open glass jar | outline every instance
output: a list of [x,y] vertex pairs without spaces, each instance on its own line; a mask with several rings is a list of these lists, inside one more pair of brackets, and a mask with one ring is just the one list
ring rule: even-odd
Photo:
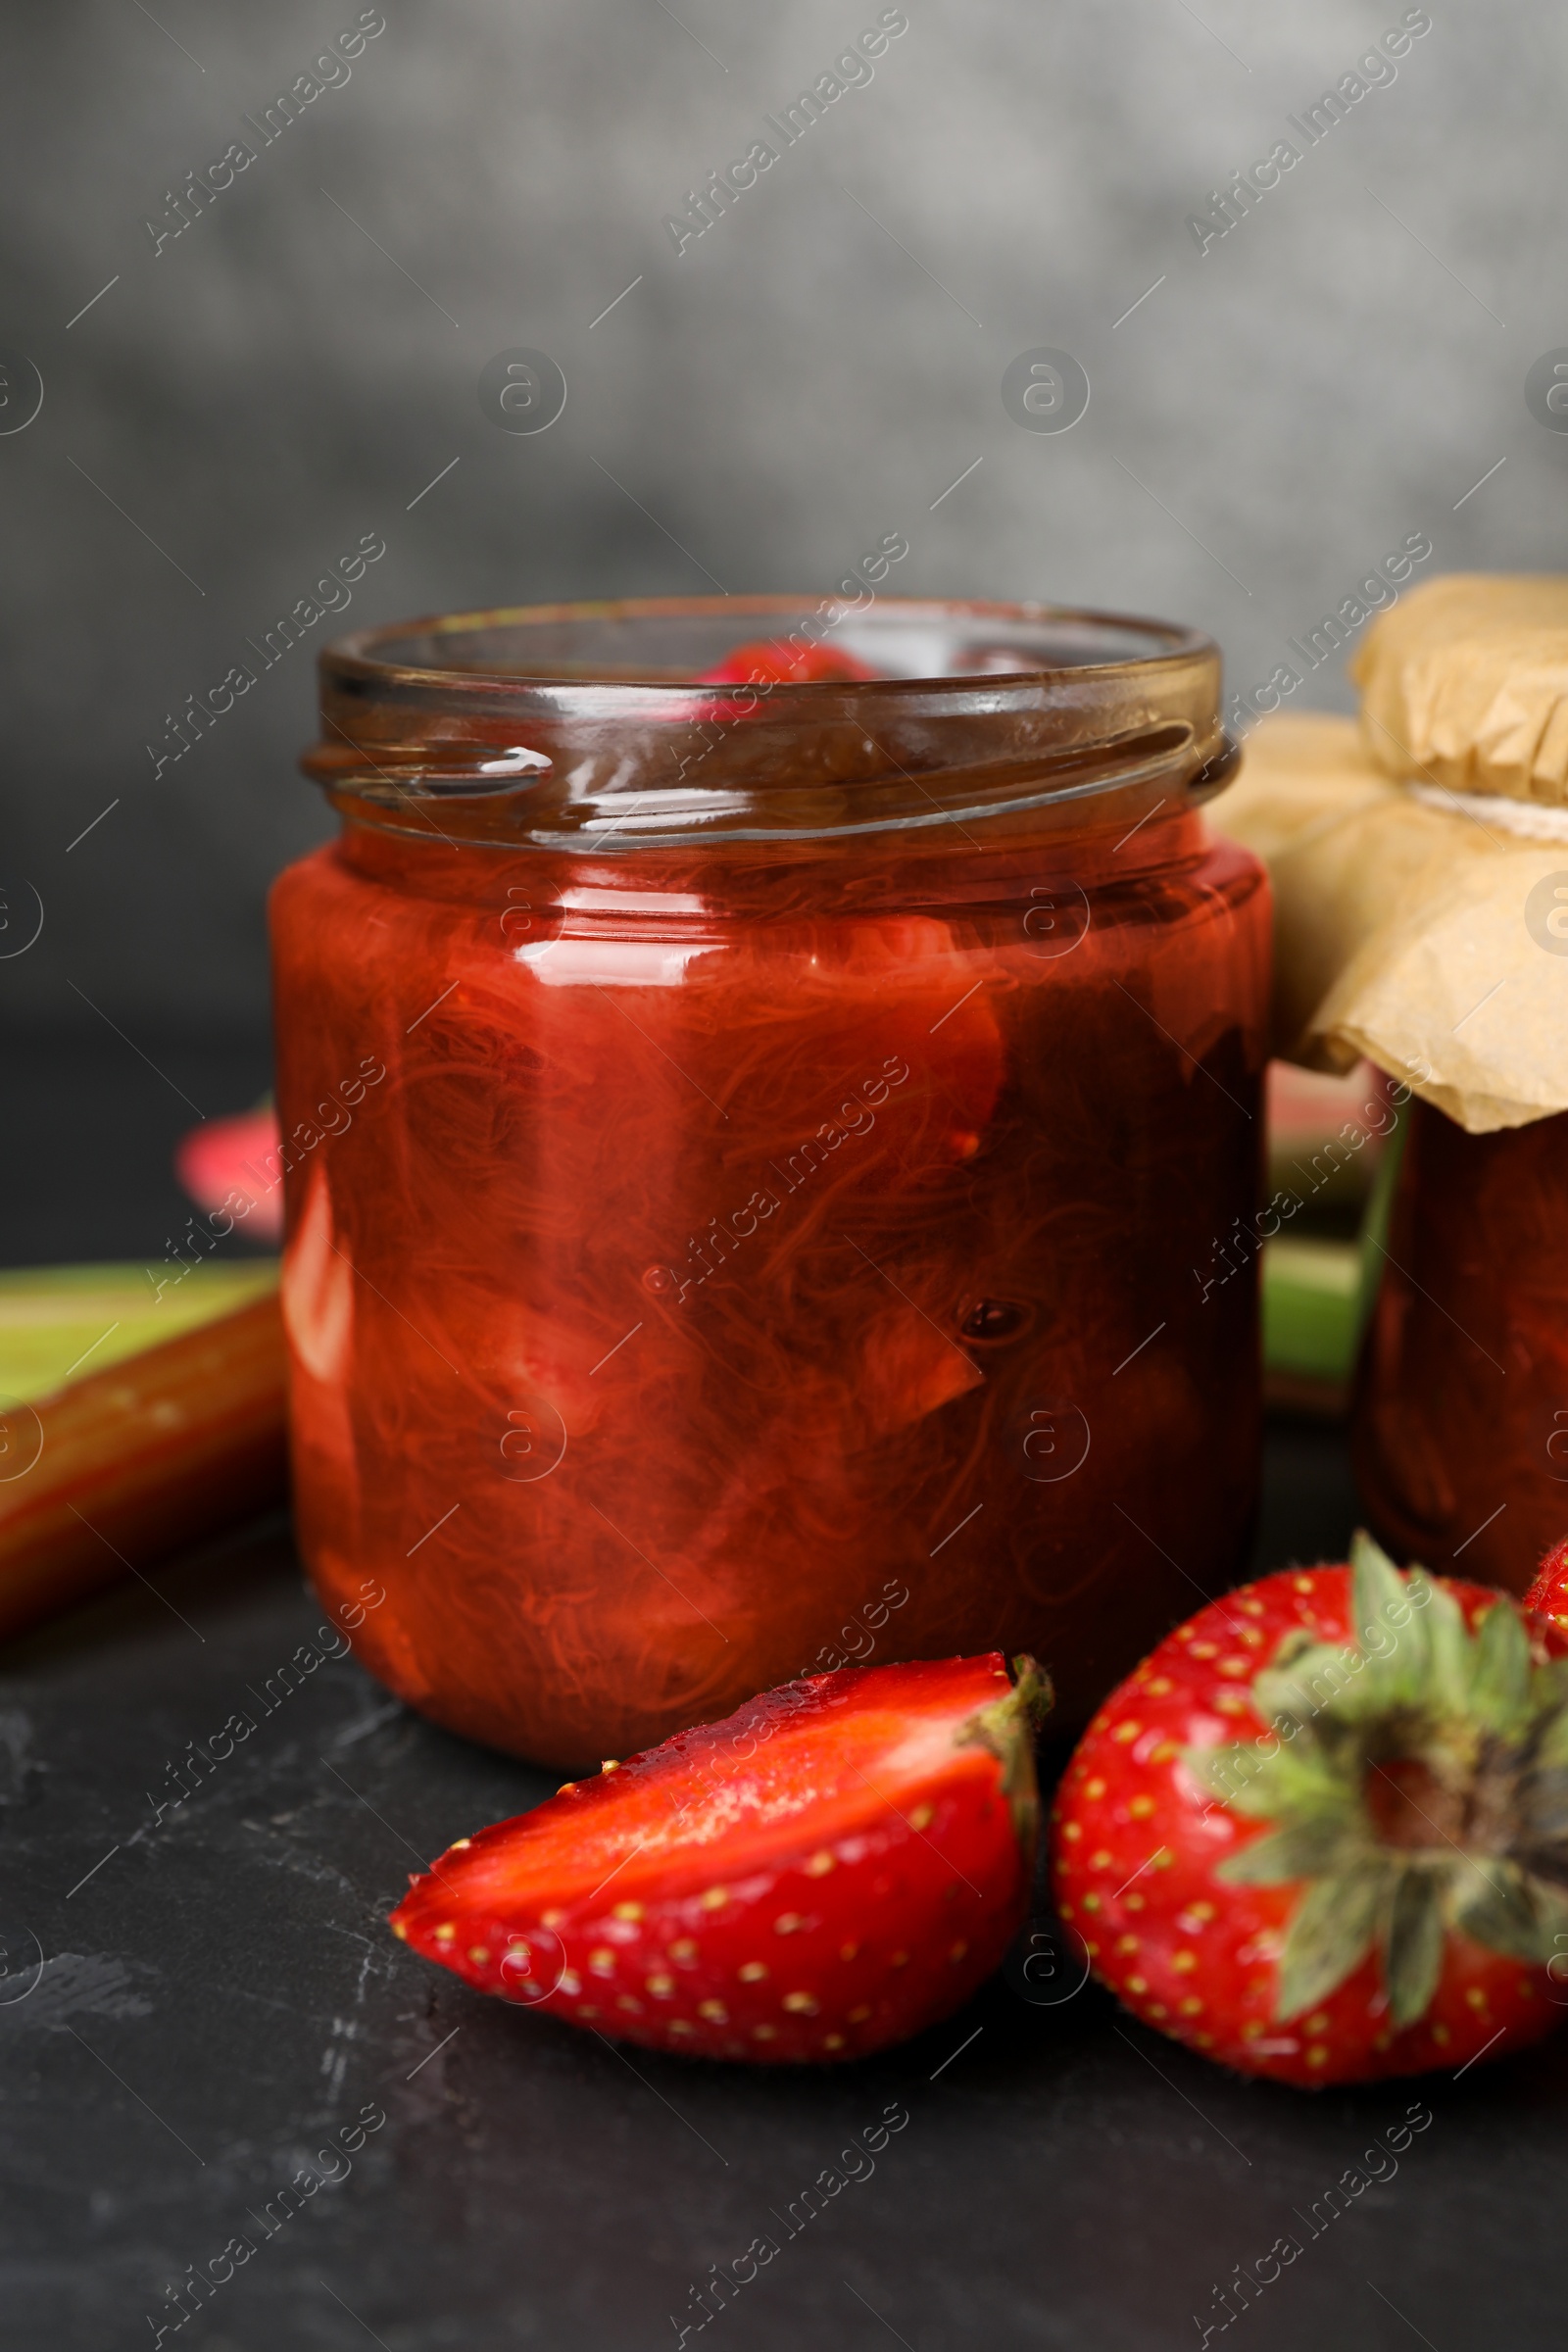
[[1568,1113],[1473,1135],[1426,1102],[1412,1104],[1376,1304],[1360,1365],[1353,1435],[1356,1474],[1371,1521],[1397,1555],[1524,1592],[1546,1549],[1568,1536]]
[[285,871],[272,896],[279,1109],[289,1160],[284,1276],[299,1539],[322,1595],[356,1600],[368,1575],[386,1592],[358,1634],[364,1657],[410,1703],[465,1734],[570,1767],[629,1751],[803,1671],[1001,1646],[1035,1650],[1056,1678],[1061,1725],[1076,1724],[1159,1633],[1241,1567],[1254,1509],[1260,1423],[1255,1267],[1267,940],[1266,880],[1249,853],[1208,839],[1197,806],[1228,773],[1215,647],[1190,631],[1026,607],[892,602],[832,609],[833,642],[879,674],[854,683],[701,685],[739,639],[823,631],[794,601],[741,598],[458,615],[345,638],[321,660],[323,739],[305,763],[341,812],[341,837]]

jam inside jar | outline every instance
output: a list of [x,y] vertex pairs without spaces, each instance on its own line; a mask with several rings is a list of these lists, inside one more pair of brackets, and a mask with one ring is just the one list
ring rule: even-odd
[[1359,1368],[1352,1435],[1357,1480],[1373,1524],[1397,1556],[1524,1593],[1545,1550],[1568,1536],[1568,1112],[1487,1133],[1469,1134],[1433,1104],[1418,1100],[1411,1106],[1377,1299]]
[[793,602],[738,598],[461,615],[348,637],[322,657],[322,740],[305,762],[340,811],[340,837],[288,868],[271,896],[297,1527],[318,1591],[357,1616],[360,1654],[413,1707],[498,1747],[574,1767],[647,1744],[794,1676],[846,1663],[1028,1647],[1050,1666],[1070,1728],[1175,1620],[1240,1571],[1255,1507],[1260,1427],[1255,1245],[1268,945],[1267,882],[1248,852],[1209,838],[1198,806],[1229,773],[1215,647],[1191,631],[1039,608],[894,602],[832,608],[835,638],[873,678],[702,685],[734,643],[823,626]]

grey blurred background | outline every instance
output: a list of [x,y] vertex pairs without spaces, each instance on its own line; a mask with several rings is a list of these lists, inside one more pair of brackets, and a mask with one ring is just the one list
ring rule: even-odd
[[[16,1070],[86,1070],[126,1091],[167,1085],[169,1121],[238,1107],[266,1079],[265,892],[270,875],[327,828],[293,760],[312,733],[315,650],[333,631],[407,613],[510,601],[769,588],[826,591],[885,532],[908,536],[898,591],[1056,599],[1190,619],[1221,639],[1233,685],[1258,681],[1383,554],[1424,531],[1439,568],[1560,566],[1568,443],[1526,410],[1529,365],[1567,337],[1563,13],[1528,0],[1431,9],[1431,27],[1250,212],[1201,255],[1186,220],[1237,168],[1252,165],[1407,12],[1391,0],[906,0],[907,29],[714,226],[677,253],[663,220],[883,14],[874,0],[799,0],[774,11],[724,0],[384,0],[384,30],[266,147],[250,125],[361,14],[294,0],[57,0],[0,28],[4,271],[0,342],[40,371],[42,410],[0,441],[5,613],[1,873],[16,945],[45,910],[37,944],[0,962],[0,1023]],[[367,531],[387,542],[347,611],[308,633],[184,759],[156,777],[148,744]],[[1090,409],[1069,433],[1020,430],[1000,398],[1007,363],[1040,344],[1069,350],[1092,380]],[[570,393],[549,432],[509,435],[482,414],[476,384],[493,354],[521,344],[552,356]],[[157,251],[146,221],[240,136],[257,160]],[[1307,680],[1298,704],[1348,702],[1338,660]]]

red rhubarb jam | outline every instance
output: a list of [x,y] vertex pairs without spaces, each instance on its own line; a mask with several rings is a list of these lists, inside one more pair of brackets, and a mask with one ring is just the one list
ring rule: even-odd
[[[356,1637],[363,1657],[411,1706],[496,1746],[572,1767],[643,1746],[798,1674],[840,1664],[1027,1648],[1050,1666],[1063,1723],[1078,1723],[1163,1631],[1241,1569],[1255,1504],[1260,1421],[1255,1272],[1268,910],[1261,867],[1206,832],[1200,804],[1228,773],[1215,648],[1190,631],[1033,608],[902,603],[865,597],[863,609],[746,599],[471,614],[350,637],[322,659],[322,742],[305,762],[340,812],[340,836],[282,874],[271,903],[287,1222],[284,1279],[299,1542],[324,1598],[385,1591]],[[830,631],[842,663],[759,662],[750,683],[724,664],[736,643],[816,644]]]
[[1430,1103],[1411,1105],[1375,1308],[1360,1365],[1353,1435],[1356,1472],[1369,1516],[1396,1554],[1524,1593],[1545,1550],[1568,1535],[1568,1113],[1491,1133],[1470,1134]]

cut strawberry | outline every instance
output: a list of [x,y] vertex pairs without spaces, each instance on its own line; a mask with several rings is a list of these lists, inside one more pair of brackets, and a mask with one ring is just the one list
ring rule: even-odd
[[731,650],[718,664],[700,674],[699,683],[802,684],[847,682],[875,679],[883,674],[845,651],[818,645],[796,647],[785,639],[751,641]]
[[1039,1809],[1030,1734],[1050,1690],[1034,1661],[1020,1658],[1013,1687],[1001,1654],[815,1675],[751,1700],[724,1721],[684,1732],[516,1817],[456,1843],[393,1913],[394,1933],[475,1986],[631,2041],[669,2051],[778,2063],[850,2059],[907,2037],[956,2010],[999,1964],[1027,1908]]
[[1084,1936],[1095,1971],[1142,2019],[1236,2067],[1301,2084],[1366,2080],[1510,2054],[1557,2022],[1562,1952],[1568,1951],[1568,1671],[1549,1657],[1548,1630],[1500,1592],[1413,1569],[1401,1576],[1366,1536],[1357,1537],[1348,1565],[1278,1573],[1224,1597],[1176,1630],[1107,1700],[1075,1753],[1054,1808],[1053,1867],[1059,1911]]
[[275,1242],[283,1229],[283,1196],[278,1170],[279,1128],[275,1111],[269,1102],[248,1113],[208,1121],[182,1136],[173,1156],[177,1178],[188,1195],[209,1214],[226,1212],[232,1224],[241,1219],[240,1230],[249,1241]]

